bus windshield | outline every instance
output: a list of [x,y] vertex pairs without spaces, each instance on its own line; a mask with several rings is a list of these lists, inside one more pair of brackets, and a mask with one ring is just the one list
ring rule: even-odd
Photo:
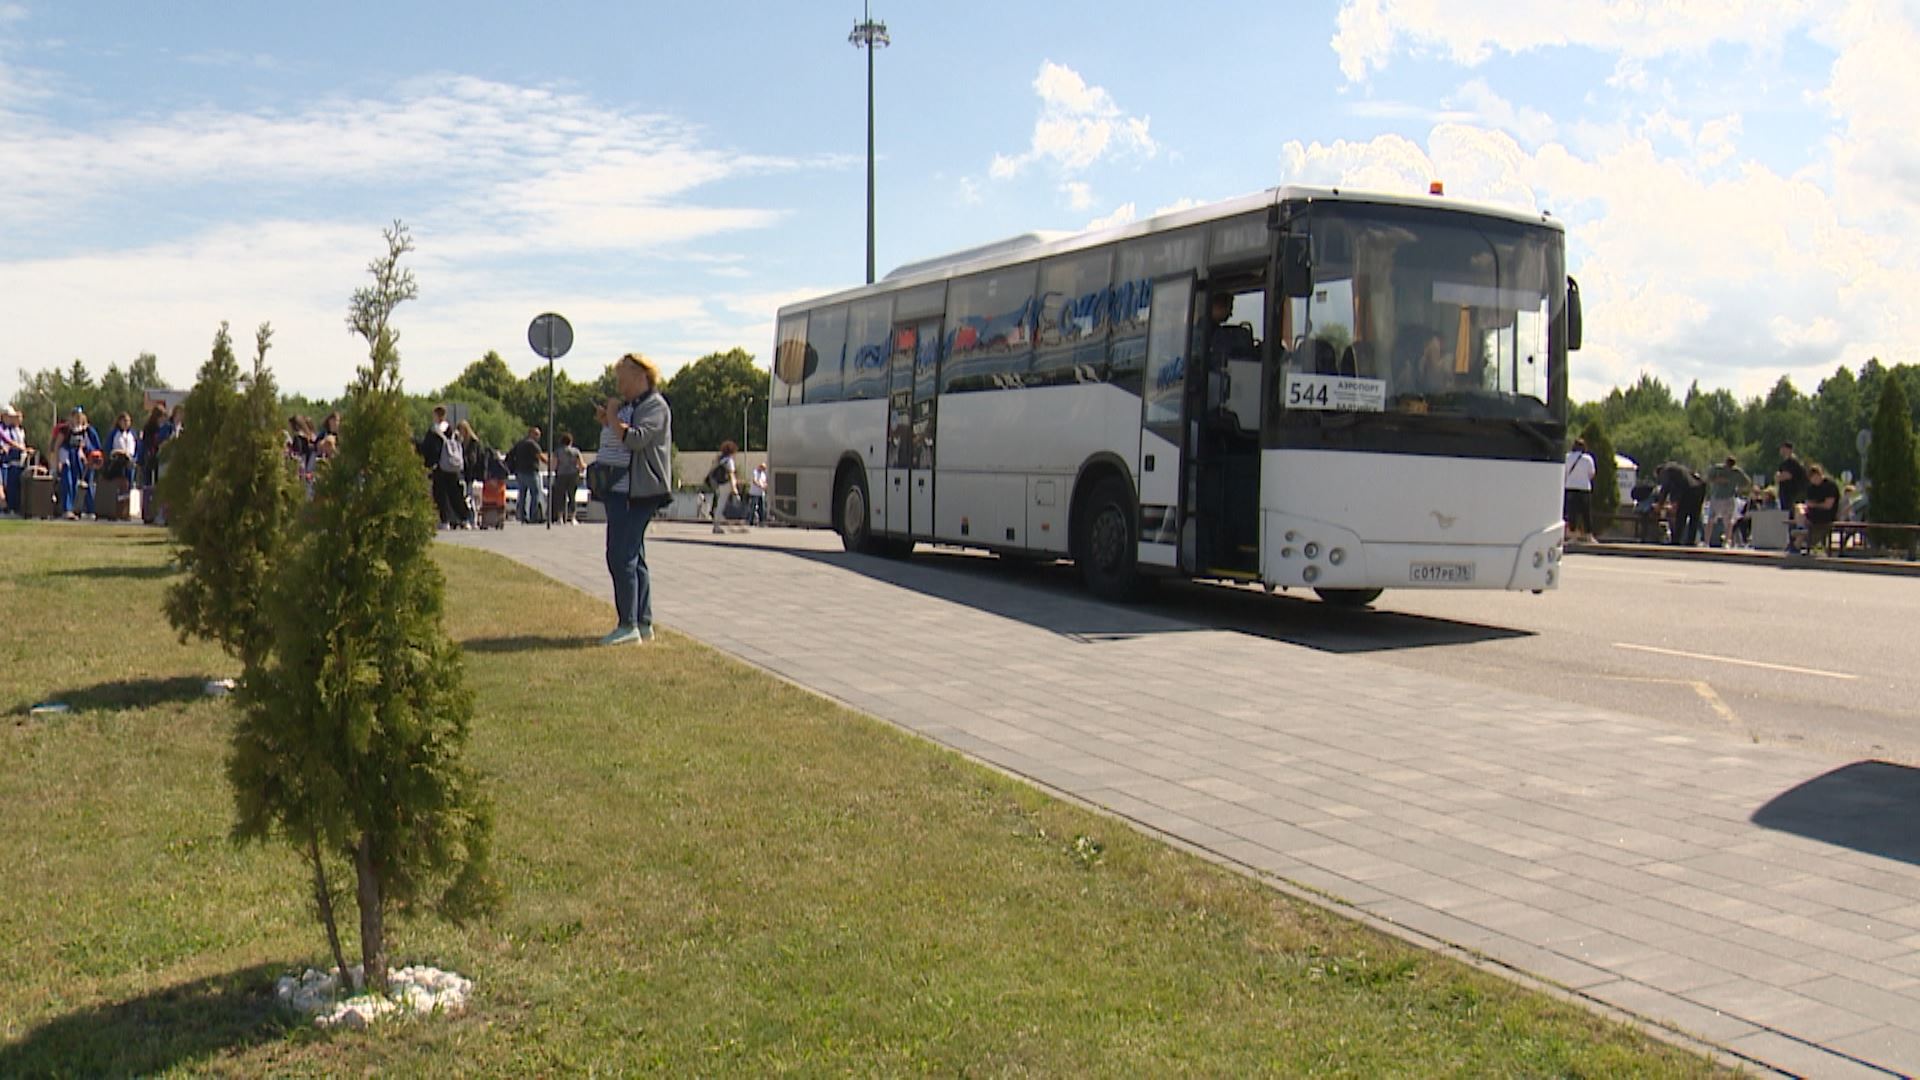
[[1314,285],[1310,296],[1287,300],[1283,377],[1274,382],[1286,413],[1343,411],[1552,422],[1559,414],[1554,387],[1563,385],[1564,346],[1559,329],[1566,296],[1562,236],[1557,230],[1453,211],[1372,204],[1317,204],[1292,222],[1291,231],[1309,236]]

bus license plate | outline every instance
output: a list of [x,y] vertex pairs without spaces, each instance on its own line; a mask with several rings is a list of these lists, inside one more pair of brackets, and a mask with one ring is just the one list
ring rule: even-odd
[[1424,584],[1464,584],[1473,582],[1475,565],[1471,563],[1416,562],[1411,564],[1410,573],[1410,582]]

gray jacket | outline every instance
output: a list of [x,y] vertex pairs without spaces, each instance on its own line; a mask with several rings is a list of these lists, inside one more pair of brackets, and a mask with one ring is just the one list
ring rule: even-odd
[[670,468],[671,412],[666,399],[656,391],[620,409],[620,415],[630,425],[620,440],[614,441],[611,428],[603,429],[599,459],[618,466],[618,457],[626,456],[629,467],[625,477],[614,484],[614,491],[626,493],[630,498],[642,499],[664,496],[671,492]]

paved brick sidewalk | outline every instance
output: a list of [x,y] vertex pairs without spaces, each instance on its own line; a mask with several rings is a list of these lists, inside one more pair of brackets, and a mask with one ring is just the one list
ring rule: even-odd
[[[716,537],[700,527],[665,524],[649,535],[659,622],[908,729],[1237,862],[1324,893],[1371,914],[1789,1073],[1826,1076],[1920,1073],[1920,825],[1890,817],[1911,811],[1920,783],[1912,771],[1685,733],[1653,721],[1443,679],[1377,662],[1204,627],[952,568],[843,556],[831,535],[780,530]],[[598,527],[459,534],[454,541],[506,554],[609,603]]]

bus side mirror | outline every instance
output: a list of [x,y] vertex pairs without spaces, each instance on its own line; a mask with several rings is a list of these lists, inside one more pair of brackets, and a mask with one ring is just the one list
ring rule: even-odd
[[1579,288],[1576,280],[1569,276],[1567,284],[1567,298],[1566,319],[1567,347],[1569,351],[1578,351],[1582,344],[1583,322],[1582,309]]
[[1283,238],[1281,253],[1281,275],[1284,295],[1291,298],[1305,298],[1312,295],[1314,287],[1309,241],[1306,236],[1288,235]]

